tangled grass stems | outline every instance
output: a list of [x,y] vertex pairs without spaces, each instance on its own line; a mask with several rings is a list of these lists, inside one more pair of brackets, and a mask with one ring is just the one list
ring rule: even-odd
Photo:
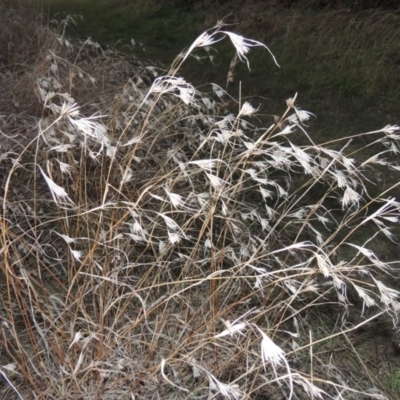
[[[357,398],[360,394],[383,399],[383,389],[372,378],[364,384],[349,380],[336,364],[340,361],[334,356],[324,360],[316,354],[320,345],[345,336],[384,314],[397,323],[399,293],[388,284],[393,265],[381,259],[371,245],[378,235],[395,241],[393,230],[399,222],[400,204],[387,192],[369,197],[370,179],[364,171],[377,165],[398,171],[397,163],[383,158],[398,153],[399,127],[390,126],[364,135],[376,135],[375,145],[382,148],[373,159],[356,160],[357,153],[345,145],[339,150],[312,141],[304,123],[313,115],[296,106],[296,97],[288,99],[281,117],[269,128],[256,128],[247,120],[259,110],[248,102],[239,105],[237,116],[218,108],[215,95],[200,92],[178,75],[180,63],[190,54],[180,57],[168,75],[111,51],[103,51],[93,42],[72,43],[61,33],[34,23],[39,34],[47,34],[50,46],[31,64],[17,74],[35,76],[35,92],[42,111],[27,120],[21,110],[1,116],[2,154],[0,167],[4,176],[1,223],[1,346],[10,371],[16,372],[10,381],[25,398],[139,399],[164,398],[250,398],[279,395],[289,398]],[[248,46],[262,44],[225,31],[220,26],[201,36],[188,50],[193,51],[218,37],[231,39],[240,60],[247,62]],[[330,333],[313,328],[310,315],[322,316],[327,310],[339,321]],[[291,139],[292,132],[303,132],[309,143],[299,146]],[[346,322],[350,312],[359,314],[361,322],[349,326]],[[360,243],[357,235],[368,224],[369,238]],[[1,29],[22,29],[12,18]],[[97,84],[103,74],[112,83]],[[355,297],[360,300],[360,307],[350,307]]]

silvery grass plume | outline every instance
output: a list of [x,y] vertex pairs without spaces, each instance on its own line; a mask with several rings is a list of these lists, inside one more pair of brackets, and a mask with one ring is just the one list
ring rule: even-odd
[[[19,382],[40,397],[38,382],[44,382],[51,397],[91,398],[232,398],[279,397],[290,398],[337,396],[339,387],[343,398],[350,398],[350,360],[344,373],[336,353],[322,347],[332,338],[344,337],[359,326],[349,321],[353,303],[359,302],[361,325],[386,314],[397,324],[399,293],[389,286],[393,264],[383,259],[374,241],[381,238],[395,241],[400,208],[389,187],[378,194],[368,171],[377,166],[396,172],[399,168],[389,157],[398,153],[399,127],[391,126],[366,134],[383,148],[379,153],[367,156],[353,147],[357,137],[339,139],[333,143],[317,144],[306,131],[313,115],[296,104],[296,95],[283,103],[282,114],[267,127],[255,127],[251,122],[263,105],[242,102],[235,113],[219,109],[216,102],[228,94],[213,84],[209,95],[201,92],[179,75],[179,67],[195,51],[227,38],[234,44],[237,59],[249,65],[249,50],[265,45],[225,30],[220,24],[200,37],[176,60],[167,75],[136,60],[132,64],[88,41],[77,46],[64,38],[35,66],[42,75],[36,85],[38,104],[46,111],[33,122],[28,140],[15,141],[0,165],[8,179],[2,198],[1,233],[2,274],[6,288],[0,294],[6,317],[1,337],[24,379]],[[358,379],[358,391],[367,393],[371,382]],[[322,348],[317,357],[311,350],[318,345]],[[104,81],[104,91],[95,83]],[[298,145],[298,134],[305,139]]]
[[202,33],[192,44],[188,49],[180,54],[176,59],[169,73],[175,76],[175,72],[180,68],[183,63],[193,52],[196,48],[206,48],[228,37],[236,50],[236,54],[240,61],[246,62],[248,68],[250,71],[250,64],[248,59],[246,56],[252,47],[263,47],[268,50],[276,65],[279,66],[275,57],[268,47],[264,44],[256,40],[244,38],[244,37],[233,32],[222,30],[224,26],[223,22],[219,22],[216,26],[208,31]]

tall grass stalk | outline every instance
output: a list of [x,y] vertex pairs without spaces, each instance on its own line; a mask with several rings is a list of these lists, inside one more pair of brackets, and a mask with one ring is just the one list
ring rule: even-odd
[[[371,172],[378,166],[397,174],[399,166],[388,158],[399,153],[399,126],[388,126],[356,137],[339,139],[340,149],[315,143],[307,130],[313,115],[297,106],[295,94],[288,100],[275,124],[258,128],[251,122],[261,105],[237,102],[237,114],[228,114],[216,104],[227,95],[217,84],[210,85],[210,93],[200,92],[181,76],[179,67],[189,55],[218,40],[230,40],[239,59],[246,62],[250,47],[264,45],[228,31],[220,24],[200,36],[186,52],[176,58],[169,74],[102,48],[90,40],[74,44],[63,34],[9,12],[1,28],[3,36],[35,32],[36,47],[33,40],[17,52],[10,52],[2,82],[20,102],[9,101],[1,116],[1,264],[1,372],[7,366],[9,385],[2,393],[18,390],[24,398],[122,399],[265,398],[384,398],[384,389],[372,378],[360,382],[338,367],[342,358],[329,349],[335,338],[344,337],[382,315],[397,323],[399,293],[389,286],[394,266],[371,248],[377,236],[396,241],[393,231],[399,221],[400,204],[388,190],[376,196],[370,196]],[[349,140],[358,141],[372,135],[378,154],[361,162],[353,146],[349,156]],[[309,143],[300,146],[292,139],[294,132],[301,132]],[[360,243],[359,232],[368,226],[368,238]],[[349,314],[357,314],[359,323],[349,322]],[[27,62],[21,62],[21,50]]]

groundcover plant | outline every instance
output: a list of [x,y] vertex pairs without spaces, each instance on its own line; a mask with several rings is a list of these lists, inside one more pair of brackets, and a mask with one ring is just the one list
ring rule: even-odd
[[[397,174],[399,167],[394,160],[399,150],[399,126],[392,126],[323,144],[315,143],[308,127],[314,115],[296,105],[296,95],[286,100],[282,114],[267,128],[255,125],[259,104],[237,100],[237,112],[231,113],[218,106],[229,94],[215,83],[201,93],[180,75],[180,67],[190,56],[210,55],[210,46],[221,40],[230,40],[236,54],[227,78],[231,81],[236,61],[249,65],[249,50],[270,51],[265,45],[230,31],[221,23],[198,37],[193,44],[176,58],[168,72],[108,50],[89,40],[77,43],[67,39],[63,27],[74,18],[69,16],[56,30],[35,20],[28,22],[14,11],[5,12],[2,37],[21,41],[18,51],[10,51],[1,74],[3,107],[0,117],[1,141],[1,264],[1,374],[6,384],[3,391],[24,398],[51,399],[205,399],[230,398],[234,399],[387,398],[372,376],[360,380],[342,366],[343,353],[335,353],[335,344],[347,342],[347,353],[358,356],[349,335],[377,318],[391,319],[395,330],[399,307],[398,292],[388,285],[395,273],[395,263],[381,259],[373,244],[378,236],[394,242],[400,204],[391,194],[393,187],[375,195],[374,170]],[[373,157],[364,157],[365,146],[378,149]]]

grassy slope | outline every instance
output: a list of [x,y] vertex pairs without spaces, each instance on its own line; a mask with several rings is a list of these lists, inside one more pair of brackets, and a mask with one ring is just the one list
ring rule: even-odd
[[[236,24],[233,29],[239,33],[262,41],[268,44],[281,65],[280,69],[275,67],[266,51],[258,50],[251,55],[252,70],[250,74],[238,74],[242,81],[242,96],[261,96],[253,101],[264,104],[262,109],[274,109],[277,114],[281,112],[285,99],[299,91],[299,101],[307,109],[311,109],[319,118],[314,125],[327,138],[347,132],[356,133],[398,122],[396,115],[400,95],[397,89],[400,85],[400,17],[393,12],[377,10],[358,11],[348,9],[314,10],[300,7],[291,9],[275,8],[261,2],[239,2],[233,6],[229,5],[209,7],[198,5],[175,8],[168,2],[134,1],[136,2],[50,0],[50,10],[53,14],[56,10],[83,14],[85,18],[75,29],[78,34],[92,36],[101,43],[113,44],[118,40],[125,44],[133,38],[145,44],[147,55],[168,65],[177,54],[205,29],[210,28],[218,20],[226,17],[226,21]],[[215,56],[217,67],[213,68],[206,62],[199,66],[192,62],[187,69],[195,83],[210,81],[224,84],[231,54],[224,45]],[[230,89],[235,96],[239,89],[237,84]]]

